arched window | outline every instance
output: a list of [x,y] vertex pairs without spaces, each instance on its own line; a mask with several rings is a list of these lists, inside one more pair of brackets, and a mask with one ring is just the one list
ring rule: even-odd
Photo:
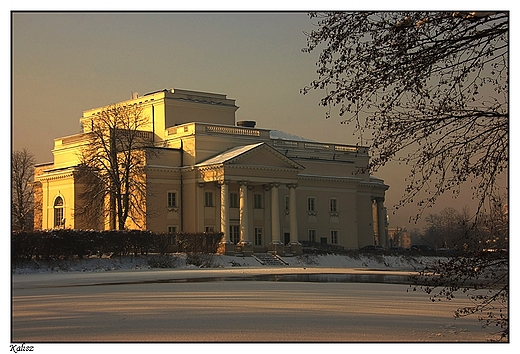
[[60,227],[64,225],[64,203],[62,197],[59,196],[55,199],[54,204],[54,226],[55,228]]

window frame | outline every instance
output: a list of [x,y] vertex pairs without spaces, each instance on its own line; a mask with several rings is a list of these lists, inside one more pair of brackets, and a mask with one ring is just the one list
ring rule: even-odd
[[205,191],[204,194],[204,206],[207,207],[213,207],[215,206],[214,203],[213,191]]
[[262,246],[263,236],[263,227],[255,227],[254,230],[254,245],[257,246]]
[[[177,192],[178,191],[168,191],[167,194],[167,207],[170,208],[176,208],[178,207]],[[171,199],[170,196],[173,196],[173,204]]]
[[308,196],[307,199],[307,211],[310,212],[315,212],[316,210],[316,197],[312,196]]
[[331,229],[329,235],[330,233],[330,243],[336,245],[340,244],[339,243],[339,230],[335,229]]
[[238,244],[240,241],[240,226],[238,225],[229,225],[229,237],[230,241],[234,244]]
[[53,206],[54,228],[64,227],[64,201],[63,197],[59,194],[54,200]]
[[315,244],[317,235],[317,230],[315,229],[308,229],[308,241],[310,242],[314,242]]
[[338,198],[330,198],[329,201],[329,212],[333,213],[337,213],[339,211],[338,204]]
[[254,193],[253,196],[253,208],[256,209],[263,209],[263,201],[262,194],[260,193]]
[[229,195],[229,207],[232,208],[239,208],[239,194],[235,192],[230,192]]

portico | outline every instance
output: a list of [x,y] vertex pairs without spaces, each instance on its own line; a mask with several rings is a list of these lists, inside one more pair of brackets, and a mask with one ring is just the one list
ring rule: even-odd
[[[282,187],[289,196],[290,240],[290,245],[299,245],[298,238],[298,220],[296,204],[297,174],[304,167],[282,155],[267,144],[254,144],[237,148],[198,164],[200,183],[216,187],[221,190],[214,194],[219,196],[220,205],[218,219],[220,230],[223,234],[222,246],[226,253],[232,253],[238,246],[243,253],[252,252],[255,247],[266,247],[271,251],[283,254],[285,246],[281,239],[281,224],[280,191]],[[236,243],[236,230],[238,226],[239,239]],[[278,159],[277,163],[273,165],[273,158]]]

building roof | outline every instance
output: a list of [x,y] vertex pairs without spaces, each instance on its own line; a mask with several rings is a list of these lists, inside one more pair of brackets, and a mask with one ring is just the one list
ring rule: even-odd
[[287,133],[283,131],[277,130],[270,130],[269,134],[271,139],[290,140],[296,141],[315,142],[314,140],[309,139],[295,135]]
[[224,163],[241,155],[265,143],[262,142],[258,143],[242,146],[235,147],[230,149],[215,156],[196,165],[197,166],[204,166],[211,165],[220,164]]
[[195,167],[200,167],[207,166],[224,164],[232,162],[238,158],[254,150],[259,148],[269,152],[274,155],[279,159],[283,161],[288,166],[298,169],[304,169],[305,167],[289,158],[285,156],[264,142],[257,143],[243,146],[234,147],[198,164],[195,165]]

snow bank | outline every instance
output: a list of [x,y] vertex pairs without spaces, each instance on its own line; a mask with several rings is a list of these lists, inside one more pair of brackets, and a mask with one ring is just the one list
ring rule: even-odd
[[[166,268],[171,269],[225,268],[245,267],[250,268],[268,268],[274,266],[263,266],[253,257],[238,257],[214,254],[208,255],[201,255],[195,258],[189,257],[183,253],[177,253],[166,256],[153,255],[143,256],[132,256],[105,258],[93,257],[89,258],[69,260],[41,261],[32,261],[16,263],[11,270],[13,274],[68,272],[102,272],[118,270],[134,270]],[[288,265],[284,267],[301,267],[354,268],[400,270],[415,270],[422,269],[426,263],[431,262],[434,257],[413,257],[400,255],[390,256],[363,254],[351,256],[341,255],[313,255],[305,254],[297,257],[282,257]]]

